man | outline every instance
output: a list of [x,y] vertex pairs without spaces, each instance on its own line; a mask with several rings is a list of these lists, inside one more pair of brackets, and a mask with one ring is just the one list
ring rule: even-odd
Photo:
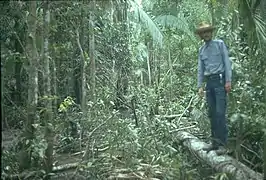
[[215,149],[218,155],[226,153],[226,148],[228,132],[226,118],[226,108],[227,104],[226,99],[227,93],[229,93],[231,89],[231,78],[232,74],[231,65],[228,54],[227,48],[225,44],[222,40],[212,40],[212,33],[215,28],[209,24],[204,22],[199,25],[196,31],[200,38],[204,40],[204,45],[199,49],[198,66],[198,91],[201,97],[204,94],[203,81],[206,80],[206,97],[208,108],[208,115],[210,119],[211,125],[211,131],[212,143],[203,149],[208,152]]

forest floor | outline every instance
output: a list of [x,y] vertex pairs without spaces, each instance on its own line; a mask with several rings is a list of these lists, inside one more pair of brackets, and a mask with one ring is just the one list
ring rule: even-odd
[[[79,180],[85,179],[88,177],[94,177],[90,179],[95,179],[95,178],[94,175],[100,172],[84,172],[80,171],[84,165],[84,161],[82,161],[85,150],[85,146],[81,149],[77,147],[76,146],[76,150],[71,152],[56,152],[54,156],[54,166],[61,168],[52,179],[81,179]],[[110,158],[109,154],[105,152],[101,152],[95,156],[91,159],[85,161],[88,164],[96,162],[96,165],[90,169],[101,169],[105,174],[99,178],[100,180],[103,176],[109,179],[140,179],[143,172],[141,170],[137,173],[130,171],[118,157]],[[186,171],[190,170],[193,171],[197,170],[192,174],[197,174],[197,180],[204,180],[213,179],[213,175],[217,173],[211,168],[207,165],[190,156],[188,151],[189,160]],[[2,150],[11,150],[12,152],[12,147],[15,147],[17,143],[20,136],[21,130],[17,129],[11,129],[2,131]],[[160,179],[160,172],[157,176],[157,179]],[[197,129],[191,130],[197,132]],[[78,146],[79,143],[74,143]]]
[[[60,152],[55,154],[54,159],[54,167],[58,167],[62,166],[62,170],[58,171],[60,173],[56,173],[56,176],[52,176],[52,179],[59,179],[57,180],[64,179],[80,179],[80,180],[84,179],[84,173],[80,173],[78,169],[79,169],[82,164],[81,161],[85,152],[73,152],[65,153]],[[104,152],[95,157],[94,161],[98,161],[103,164],[101,168],[106,169],[108,174],[104,175],[110,177],[107,179],[117,179],[115,178],[122,179],[141,179],[142,171],[139,171],[139,174],[132,172],[124,166],[122,161],[120,161],[119,157],[113,157],[110,162],[110,159]],[[2,131],[2,150],[13,151],[17,143],[20,136],[21,130],[19,129],[10,129]],[[205,166],[202,172],[209,174],[213,172],[209,167]],[[103,161],[104,157],[108,163]],[[159,177],[160,173],[159,172],[158,177]],[[157,179],[161,179],[161,178],[157,178]],[[107,164],[110,163],[110,165]]]
[[[81,168],[78,166],[82,165],[81,161],[85,152],[78,152],[60,153],[55,153],[54,159],[55,163],[53,164],[57,167],[63,166],[63,170],[60,170],[59,173],[56,173],[56,176],[52,176],[52,179],[59,179],[57,180],[64,179],[78,179],[83,180],[85,176],[88,177],[88,175],[84,175],[84,173],[80,173],[78,169]],[[99,154],[97,158],[99,159],[99,163],[101,162],[103,163],[102,168],[107,170],[109,174],[104,176],[109,176],[108,180],[109,179],[141,179],[142,171],[139,171],[139,173],[130,172],[130,170],[123,166],[123,162],[119,160],[119,158],[114,157],[111,161],[107,160],[110,165],[100,159],[107,157],[103,154]],[[7,130],[2,131],[2,150],[8,150],[15,146],[19,137],[20,137],[21,130],[17,129]],[[201,173],[210,175],[215,172],[209,167],[203,165],[199,165],[203,168],[200,169]],[[73,167],[70,168],[68,167],[69,165]],[[98,161],[98,160],[94,159],[94,161]],[[161,175],[158,173],[158,177]],[[158,180],[162,178],[157,178]],[[208,179],[207,177],[203,179]],[[195,168],[190,168],[193,169]]]

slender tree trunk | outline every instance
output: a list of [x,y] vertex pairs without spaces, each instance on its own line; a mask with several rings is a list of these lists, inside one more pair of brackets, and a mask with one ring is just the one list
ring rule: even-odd
[[[263,166],[264,171],[263,169],[264,175],[264,180],[266,179],[266,127],[264,130],[264,141],[263,156],[264,168]],[[260,8],[261,6],[261,13],[262,17],[264,20],[265,23],[266,19],[266,0],[262,0],[261,3]],[[265,66],[266,64],[264,59],[264,62],[262,57],[261,62],[261,66],[262,64],[261,69],[263,74],[263,70],[265,72]],[[266,105],[266,89],[264,89],[264,101]],[[264,87],[266,87],[266,80],[265,73],[264,74]],[[265,47],[266,47],[265,43],[264,46]]]
[[44,89],[45,109],[44,115],[45,129],[45,138],[48,145],[45,151],[45,170],[47,174],[51,173],[52,172],[53,164],[53,132],[51,124],[52,124],[52,103],[51,90],[50,69],[49,48],[49,28],[50,18],[49,5],[49,1],[47,0],[44,5],[44,38],[43,36],[44,42],[44,56],[43,60],[44,70],[43,75],[44,75],[43,79],[44,83]]
[[[264,179],[266,179],[266,127],[264,130],[264,142],[263,155],[264,169]],[[266,90],[264,87],[264,103],[266,104]],[[266,86],[266,79],[264,76],[264,86],[265,88]],[[265,3],[265,8],[266,6],[266,1]]]
[[140,81],[141,85],[144,85],[144,80],[143,76],[144,78],[143,71],[141,71],[140,75],[140,79],[141,83]]
[[[86,102],[86,58],[84,49],[85,33],[86,22],[87,12],[86,7],[82,7],[81,14],[82,14],[81,25],[81,34],[79,33],[79,29],[76,29],[77,40],[77,44],[80,52],[81,61],[80,59],[81,71],[80,73],[81,77],[81,99],[81,109],[83,113],[81,124],[82,127],[84,127],[84,123],[87,115]],[[82,129],[82,131],[80,135],[80,139],[84,138],[83,137],[84,129]],[[80,150],[82,147],[82,141],[80,141]],[[85,6],[85,5],[86,4],[82,5]],[[76,135],[76,132],[75,133]]]
[[31,164],[31,151],[29,151],[29,147],[31,146],[31,141],[33,140],[34,134],[34,130],[32,125],[38,120],[37,112],[38,92],[38,74],[37,70],[38,66],[38,57],[36,43],[36,10],[37,2],[35,1],[30,1],[28,2],[29,6],[29,12],[27,24],[28,28],[27,41],[26,50],[28,54],[29,58],[28,60],[29,62],[28,74],[29,78],[28,85],[28,91],[27,114],[27,119],[25,123],[24,124],[24,135],[25,139],[23,142],[23,149],[20,154],[19,158],[20,164],[20,168],[21,170],[29,168]]
[[57,110],[57,80],[56,73],[57,69],[56,68],[56,64],[54,59],[52,59],[52,69],[51,67],[52,71],[52,87],[53,101],[52,105],[53,109],[53,113],[56,114]]
[[214,9],[213,5],[214,7],[213,2],[214,1],[209,1],[209,7],[211,15],[211,19],[212,23],[211,21],[212,25],[215,25],[215,20]]
[[2,128],[5,128],[6,126],[5,120],[4,117],[4,91],[3,93],[4,89],[4,76],[3,69],[4,71],[3,64],[1,61],[1,116]]
[[154,50],[154,61],[155,71],[154,76],[156,97],[156,101],[154,111],[155,115],[158,115],[159,113],[160,98],[161,94],[159,86],[160,82],[160,63],[158,57],[158,51],[156,50]]
[[263,155],[264,169],[264,179],[266,179],[266,130],[265,128],[264,137],[264,144]]
[[91,86],[91,98],[94,103],[95,101],[95,96],[96,78],[96,65],[94,51],[95,53],[95,43],[94,30],[93,26],[94,28],[93,22],[94,24],[94,15],[93,15],[95,7],[95,0],[94,0],[90,3],[92,3],[92,10],[90,12],[90,17],[89,30],[90,34],[89,39],[89,51],[90,63],[90,68]]
[[148,83],[150,87],[152,83],[151,71],[150,60],[151,59],[150,56],[151,56],[149,48],[150,48],[148,44],[147,49],[148,49],[147,52],[148,50],[147,57],[147,63],[148,77]]
[[113,25],[114,19],[113,21],[114,15],[114,11],[113,0],[110,0],[110,4],[111,8],[110,10],[110,14],[109,18],[110,18],[111,25]]
[[74,87],[74,91],[76,99],[76,103],[79,104],[81,104],[81,90],[82,92],[81,87],[82,87],[81,82],[81,66],[74,57],[75,56],[77,52],[75,52],[73,56],[73,59],[74,63],[73,61],[74,66],[73,64],[74,71],[73,75]]
[[169,96],[171,101],[172,98],[172,89],[173,85],[172,87],[173,83],[173,77],[172,79],[173,75],[173,70],[171,56],[170,46],[168,49],[168,58],[170,73],[170,87],[169,92],[170,90],[170,96]]
[[[15,65],[15,70],[16,88],[16,95],[15,100],[16,104],[21,105],[22,105],[22,86],[21,81],[22,81],[21,77],[21,73],[22,65],[23,64],[21,59],[18,55],[16,58]],[[15,51],[21,54],[23,53],[23,49],[19,41],[21,41],[21,33],[19,33],[18,37],[15,38]],[[22,31],[19,29],[20,17],[16,17],[15,24],[14,26],[17,32]],[[19,37],[20,39],[20,40],[18,39]]]

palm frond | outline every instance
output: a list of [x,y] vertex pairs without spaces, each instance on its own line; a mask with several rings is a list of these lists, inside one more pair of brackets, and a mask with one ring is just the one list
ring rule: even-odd
[[170,15],[161,15],[157,17],[156,16],[155,21],[163,26],[168,27],[178,27],[178,23],[177,25],[178,20],[176,16]]
[[134,18],[143,23],[149,31],[156,45],[158,43],[159,46],[162,47],[163,37],[163,36],[160,30],[157,26],[156,24],[146,12],[133,0],[129,0],[131,7],[132,5]]
[[175,28],[180,31],[185,33],[186,34],[193,40],[195,40],[195,37],[192,31],[190,30],[189,25],[187,20],[184,16],[182,12],[180,12],[177,17],[173,15],[161,15],[157,17],[156,16],[155,22],[156,22],[161,25],[165,27]]
[[265,21],[259,12],[258,5],[261,1],[256,1],[256,3],[253,2],[255,1],[247,0],[244,1],[241,0],[239,1],[242,13],[242,16],[245,17],[247,16],[247,21],[248,19],[246,26],[249,27],[251,34],[255,36],[256,40],[258,40],[261,47],[261,43],[266,42],[266,23]]
[[266,23],[261,16],[258,11],[256,11],[253,16],[254,26],[255,24],[256,33],[258,37],[259,42],[261,39],[266,42]]

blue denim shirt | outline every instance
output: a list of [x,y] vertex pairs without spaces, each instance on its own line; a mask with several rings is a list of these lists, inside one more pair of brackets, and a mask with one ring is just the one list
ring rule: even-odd
[[205,76],[213,74],[224,73],[225,75],[226,82],[231,82],[232,72],[231,66],[231,62],[230,62],[227,48],[222,40],[218,39],[219,40],[212,40],[206,43],[199,49],[198,64],[198,88],[202,87],[202,84]]

